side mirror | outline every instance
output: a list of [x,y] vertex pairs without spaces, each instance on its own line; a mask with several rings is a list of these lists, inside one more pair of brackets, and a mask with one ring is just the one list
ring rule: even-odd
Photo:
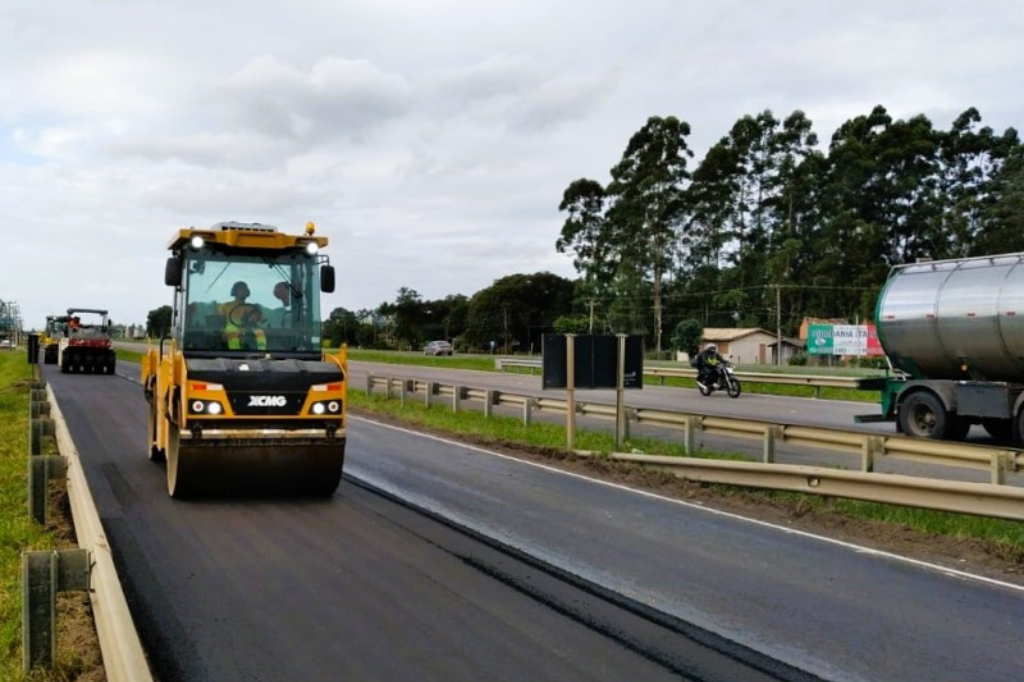
[[335,290],[335,272],[333,266],[326,265],[321,267],[321,291],[327,293],[333,293]]
[[165,284],[168,286],[179,287],[182,282],[182,262],[180,258],[171,256],[167,261],[165,268]]

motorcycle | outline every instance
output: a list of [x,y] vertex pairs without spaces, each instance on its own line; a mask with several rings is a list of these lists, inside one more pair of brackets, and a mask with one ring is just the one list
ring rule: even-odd
[[724,362],[717,365],[709,367],[708,369],[712,376],[708,383],[697,382],[697,387],[702,396],[710,396],[714,391],[724,390],[730,398],[737,398],[741,394],[742,388],[740,380],[736,378],[731,364]]

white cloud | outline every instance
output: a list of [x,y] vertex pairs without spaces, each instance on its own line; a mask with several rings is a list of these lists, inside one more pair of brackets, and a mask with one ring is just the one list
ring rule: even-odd
[[[598,0],[392,1],[200,2],[196,0],[37,0],[5,8],[0,27],[0,211],[17,237],[0,255],[0,298],[18,301],[30,325],[71,304],[110,308],[113,319],[143,322],[147,311],[170,301],[160,277],[166,244],[174,229],[234,218],[298,229],[312,219],[331,240],[328,252],[339,269],[339,287],[323,307],[367,308],[392,299],[401,286],[413,288],[427,298],[473,293],[507,274],[548,270],[570,277],[570,259],[553,251],[563,219],[556,209],[565,186],[580,176],[604,181],[633,133],[652,115],[675,115],[691,123],[695,161],[741,117],[770,107],[778,117],[803,109],[824,143],[842,122],[882,104],[897,118],[923,113],[941,128],[971,105],[998,131],[1021,124],[1022,97],[1014,87],[1024,55],[1024,13],[1002,0],[921,3],[861,2],[642,0],[626,3]],[[42,267],[81,273],[82,283],[71,295],[60,279],[37,276]]]

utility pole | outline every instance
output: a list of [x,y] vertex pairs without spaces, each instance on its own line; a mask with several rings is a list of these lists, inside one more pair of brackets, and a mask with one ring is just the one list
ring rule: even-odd
[[777,284],[775,285],[776,293],[776,312],[777,334],[777,366],[782,366],[782,346],[781,323],[781,286]]
[[589,334],[593,334],[594,330],[594,316],[595,302],[593,298],[591,298],[589,308],[590,308],[589,329]]

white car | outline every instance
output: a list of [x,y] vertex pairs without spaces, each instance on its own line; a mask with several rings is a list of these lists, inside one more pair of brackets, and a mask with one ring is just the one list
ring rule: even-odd
[[428,342],[424,348],[424,355],[440,356],[445,355],[449,356],[453,355],[453,346],[448,341],[440,340]]
[[0,340],[0,349],[11,349],[12,347],[11,341],[8,339],[2,339],[4,340]]

